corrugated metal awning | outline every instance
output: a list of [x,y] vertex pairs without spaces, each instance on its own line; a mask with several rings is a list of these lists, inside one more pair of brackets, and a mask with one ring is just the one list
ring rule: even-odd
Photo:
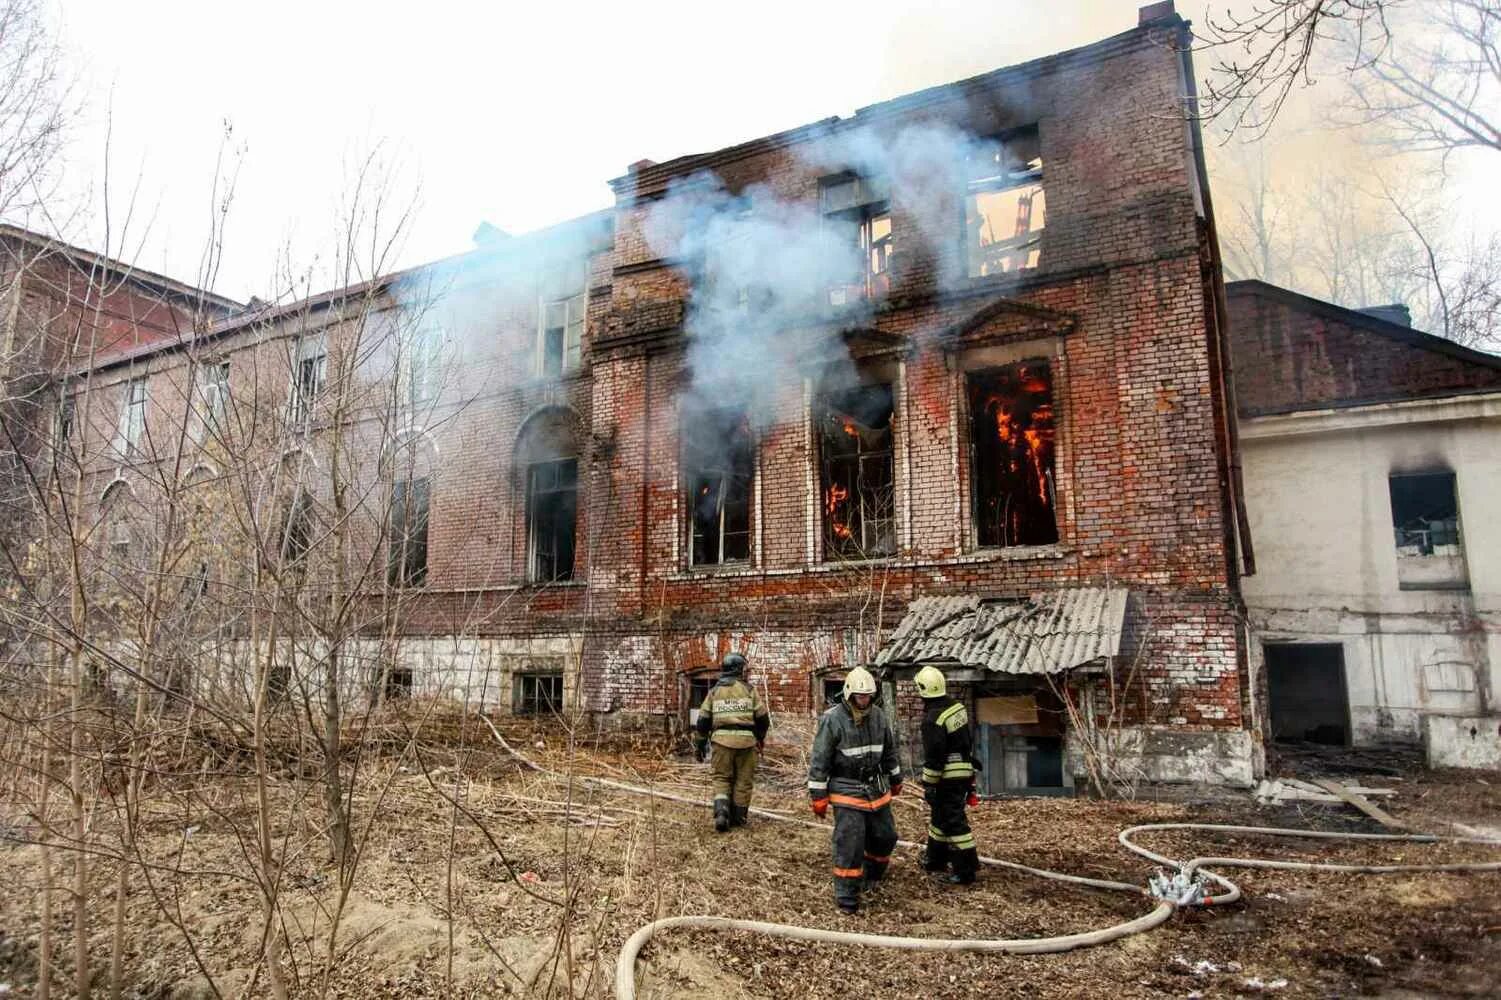
[[1034,594],[1027,601],[984,599],[974,595],[920,598],[913,601],[896,631],[875,657],[877,666],[917,666],[927,664],[947,664],[1013,674],[1041,674],[1060,673],[1119,653],[1129,592],[1118,588],[1071,588]]

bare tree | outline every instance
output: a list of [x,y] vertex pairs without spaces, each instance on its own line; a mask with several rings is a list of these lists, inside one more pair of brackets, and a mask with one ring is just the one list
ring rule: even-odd
[[0,219],[22,219],[47,208],[57,179],[58,156],[75,113],[70,86],[62,73],[60,53],[44,21],[42,4],[36,0],[0,0]]

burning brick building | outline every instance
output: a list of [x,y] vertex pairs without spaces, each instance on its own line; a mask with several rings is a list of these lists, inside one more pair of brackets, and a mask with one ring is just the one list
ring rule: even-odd
[[[337,523],[381,553],[360,648],[386,693],[440,691],[516,712],[566,705],[607,724],[671,724],[685,717],[725,650],[744,651],[775,712],[814,713],[848,665],[871,662],[915,601],[956,597],[1074,607],[1066,592],[1103,593],[1121,617],[1087,663],[1051,663],[1041,679],[975,678],[974,697],[1031,698],[1052,726],[995,715],[998,736],[1064,743],[1075,667],[1119,680],[1116,746],[1147,779],[1249,782],[1253,769],[1237,579],[1248,546],[1235,487],[1236,447],[1225,375],[1224,302],[1193,100],[1187,28],[1167,4],[1154,4],[1132,30],[1087,46],[704,154],[636,164],[613,181],[614,209],[524,237],[491,236],[471,254],[289,307],[234,316],[186,342],[131,351],[87,372],[89,391],[113,402],[93,429],[100,501],[167,453],[146,448],[155,404],[192,422],[200,456],[176,465],[211,481],[233,459],[259,455],[252,523],[261,564],[302,560]],[[340,465],[339,455],[360,454],[373,513],[327,514],[339,499],[300,477]],[[314,642],[299,651],[311,677],[332,654]],[[221,637],[231,654],[246,637]]]

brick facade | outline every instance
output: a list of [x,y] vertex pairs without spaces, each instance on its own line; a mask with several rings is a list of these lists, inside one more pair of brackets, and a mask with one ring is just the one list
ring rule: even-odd
[[1387,320],[1311,298],[1258,281],[1250,280],[1227,284],[1237,400],[1241,415],[1250,416],[1501,389],[1501,360]]
[[[864,109],[856,115],[663,164],[641,163],[615,182],[615,209],[362,289],[377,316],[411,312],[410,289],[424,275],[443,275],[446,382],[436,404],[402,416],[431,476],[427,580],[403,595],[399,634],[441,644],[447,637],[568,649],[567,700],[605,720],[676,719],[693,677],[732,648],[746,652],[776,711],[806,713],[821,706],[820,675],[868,661],[915,596],[949,593],[1019,596],[1062,586],[1128,587],[1143,657],[1138,725],[1212,734],[1243,733],[1243,676],[1229,463],[1211,292],[1215,274],[1191,130],[1177,113],[1184,89],[1186,24],[1171,16],[1087,47]],[[653,227],[663,205],[709,174],[729,192],[809,211],[852,148],[937,129],[980,138],[1036,127],[1048,206],[1035,268],[968,278],[962,188],[891,192],[890,289],[855,308],[814,307],[778,321],[778,362],[756,376],[749,560],[725,565],[691,566],[682,432],[694,368],[696,267]],[[1051,544],[982,548],[976,531],[968,373],[1032,359],[1046,360],[1056,437],[1049,483],[1058,539]],[[892,385],[893,555],[851,562],[826,551],[813,400],[830,357]],[[191,353],[230,359],[237,407],[265,415],[256,438],[235,443],[270,469],[298,448],[327,463],[333,422],[296,437],[282,426],[297,334],[327,329],[331,355],[352,349],[346,290],[277,313],[229,322],[204,334]],[[539,418],[571,426],[580,487],[573,580],[543,584],[528,579],[524,452]],[[561,378],[537,377],[538,295],[551,260],[587,259],[587,313],[581,367]],[[147,374],[154,400],[186,400],[184,352],[145,352],[96,371],[90,385],[102,408],[89,433],[106,438],[124,379]],[[346,413],[352,441],[380,407]],[[100,459],[99,486],[135,471]]]

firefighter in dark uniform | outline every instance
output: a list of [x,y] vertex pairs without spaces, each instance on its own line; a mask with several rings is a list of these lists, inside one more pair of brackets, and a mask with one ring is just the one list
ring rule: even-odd
[[720,677],[701,705],[696,724],[696,754],[699,761],[704,760],[712,743],[711,773],[714,796],[714,823],[716,831],[725,832],[732,826],[743,826],[748,820],[758,751],[763,749],[770,722],[768,711],[753,688],[742,678],[747,662],[742,654],[731,652],[722,659]]
[[922,779],[925,800],[931,808],[924,868],[937,874],[953,868],[946,881],[957,884],[973,884],[978,868],[977,848],[965,812],[966,805],[978,802],[974,794],[975,768],[972,758],[972,737],[965,705],[946,694],[945,677],[939,669],[927,665],[915,675],[914,682],[924,702],[922,728],[923,758]]
[[876,681],[866,669],[857,667],[846,676],[842,701],[824,712],[819,721],[810,760],[808,784],[813,812],[822,819],[832,803],[835,815],[833,842],[835,900],[842,913],[856,914],[860,890],[874,886],[883,877],[898,838],[889,802],[899,793],[903,782],[894,732],[875,701]]

